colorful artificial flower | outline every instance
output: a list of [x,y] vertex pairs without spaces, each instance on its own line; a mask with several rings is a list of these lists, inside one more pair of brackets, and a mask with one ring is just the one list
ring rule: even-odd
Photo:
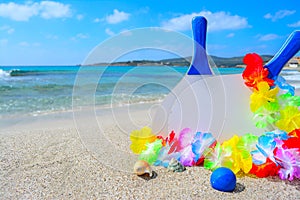
[[290,93],[293,97],[295,93],[295,87],[294,87],[287,83],[285,79],[281,76],[278,76],[275,81],[275,85],[277,85],[280,89],[285,90],[289,91],[287,92]]
[[180,153],[175,151],[171,152],[170,151],[172,147],[172,145],[165,144],[167,145],[165,146],[163,146],[160,151],[158,155],[157,159],[154,163],[155,166],[159,166],[168,167],[169,163],[171,160],[173,158],[177,160],[179,160],[180,156]]
[[287,106],[294,106],[299,107],[300,105],[300,96],[295,96],[293,95],[289,92],[287,92],[287,93],[279,95],[278,98],[279,102],[281,107],[284,108]]
[[274,150],[277,146],[276,140],[275,139],[281,140],[285,140],[289,138],[288,134],[286,132],[279,130],[274,130],[276,131],[268,132],[267,132],[259,137],[258,140],[256,147],[257,149],[251,152],[253,163],[257,165],[261,165],[265,163],[268,157],[272,162],[276,163],[273,152]]
[[132,143],[130,146],[130,150],[131,149],[133,153],[138,154],[139,154],[144,150],[146,149],[146,143],[150,143],[156,140],[156,137],[152,132],[151,128],[147,127],[144,127],[140,130],[136,130],[132,131],[130,135],[130,139]]
[[168,142],[169,144],[172,143],[175,138],[175,132],[172,130],[170,134],[165,138],[162,137],[164,136],[157,136],[157,139],[161,139],[162,141],[163,146],[165,146]]
[[244,134],[246,135],[242,136],[236,145],[236,149],[238,150],[239,154],[239,159],[240,169],[245,173],[249,173],[252,167],[252,157],[250,152],[256,149],[256,145],[258,140],[258,137],[254,135],[250,134]]
[[[300,129],[296,129],[292,131],[288,134],[288,135],[292,137],[295,137],[300,138]],[[299,145],[300,145],[300,144],[299,143]]]
[[298,137],[290,137],[286,140],[283,140],[282,143],[282,148],[289,149],[295,149],[300,152],[300,138]]
[[183,149],[180,152],[180,157],[179,159],[180,163],[184,166],[188,166],[189,167],[194,165],[194,155],[192,151],[192,147],[193,146],[189,145],[187,146]]
[[287,132],[290,132],[296,129],[299,129],[300,127],[300,112],[297,106],[286,106],[285,108],[280,111],[280,118],[276,123],[276,125],[278,128]]
[[252,167],[249,173],[252,174],[256,175],[257,177],[262,178],[270,176],[274,176],[278,174],[280,167],[280,166],[275,163],[268,158],[267,159],[265,163],[260,165],[252,164]]
[[212,134],[210,133],[197,132],[194,137],[194,140],[192,144],[192,152],[193,152],[195,156],[194,159],[195,165],[201,165],[204,160],[204,155],[205,157],[204,151],[208,148],[212,147],[215,145],[216,141]]
[[[182,130],[177,138],[174,130],[165,138],[161,136],[155,136],[149,127],[145,127],[140,130],[133,131],[130,135],[130,139],[132,143],[130,147],[134,153],[140,154],[139,159],[144,160],[151,164],[167,167],[171,159],[175,159],[181,162],[185,166],[201,165],[204,159],[204,168],[214,170],[219,167],[226,167],[237,173],[242,170],[245,173],[249,173],[254,174],[258,177],[265,177],[279,174],[281,179],[293,180],[295,178],[300,178],[300,96],[294,96],[294,88],[288,84],[284,79],[279,76],[275,83],[279,87],[273,87],[273,80],[268,78],[268,70],[262,67],[262,59],[256,54],[248,54],[243,61],[248,65],[243,74],[246,83],[249,87],[253,87],[254,91],[251,97],[250,107],[254,114],[254,119],[256,122],[256,127],[263,128],[269,128],[275,125],[280,129],[271,132],[267,132],[259,137],[251,134],[246,134],[241,137],[235,135],[230,139],[220,144],[215,139],[210,133],[193,133],[191,129],[187,128]],[[289,91],[276,97],[280,89]]]
[[265,105],[258,108],[253,114],[253,120],[257,128],[265,128],[269,126],[271,126],[278,120],[279,114],[278,116],[279,108],[279,104],[276,102],[272,102],[265,104]]
[[275,102],[276,100],[276,96],[279,90],[279,88],[277,87],[270,89],[270,87],[267,82],[259,82],[257,86],[258,89],[255,89],[253,93],[250,97],[251,100],[250,105],[251,111],[253,112],[257,111],[260,107],[265,105],[271,102]]
[[268,73],[269,75],[268,69],[263,67],[263,61],[261,57],[257,54],[253,53],[252,54],[248,54],[244,57],[243,62],[247,65],[242,75],[244,80],[245,80],[245,83],[248,87],[257,89],[257,87],[258,83],[262,82],[266,82],[269,86],[273,86],[274,84],[274,80],[268,78]]
[[158,156],[159,153],[162,147],[162,140],[158,139],[151,143],[147,143],[146,145],[146,149],[142,151],[140,155],[139,156],[139,160],[143,160],[147,162],[151,165],[157,160]]
[[[239,152],[238,152],[237,148],[236,148],[239,141],[239,137],[236,135],[233,136],[233,137],[228,140],[223,142],[222,145],[221,145],[223,149],[230,149],[231,155],[230,154],[230,159],[232,162],[232,164],[230,168],[235,174],[239,172],[240,170],[240,162],[242,162],[240,158]],[[251,155],[250,158],[251,160]],[[224,165],[223,167],[225,167]]]
[[164,144],[159,153],[157,159],[154,164],[154,165],[168,167],[169,163],[171,160],[173,158],[177,160],[179,160],[180,154],[181,153],[177,152],[178,144],[178,140],[175,136],[175,132],[173,130],[163,141],[162,143]]
[[217,142],[215,147],[213,148],[208,148],[205,152],[206,156],[204,160],[204,168],[208,169],[213,171],[214,170],[220,167],[226,167],[230,169],[232,169],[233,164],[232,155],[232,150],[230,147],[224,148],[222,147],[220,143]]
[[294,148],[290,149],[284,148],[276,148],[274,152],[275,152],[276,160],[280,165],[281,167],[279,170],[279,177],[284,180],[288,179],[288,180],[292,181],[295,178],[300,178],[300,158],[299,149]]
[[178,138],[178,142],[179,146],[178,151],[180,152],[180,156],[179,160],[183,166],[193,166],[194,160],[194,154],[192,151],[192,147],[191,145],[194,139],[194,135],[191,129],[187,128],[184,128],[180,133]]

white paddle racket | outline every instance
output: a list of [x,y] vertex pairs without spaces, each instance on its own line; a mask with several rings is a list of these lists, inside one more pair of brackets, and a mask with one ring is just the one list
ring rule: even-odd
[[[155,133],[165,136],[173,130],[178,133],[184,128],[190,128],[194,131],[208,132],[212,133],[217,140],[221,142],[230,138],[235,134],[242,136],[247,133],[259,135],[268,130],[260,129],[256,128],[252,120],[253,113],[250,110],[249,101],[252,91],[245,85],[241,74],[225,75],[214,75],[208,63],[205,47],[207,20],[203,17],[195,17],[192,22],[194,39],[194,55],[192,63],[187,73],[178,84],[165,99],[157,109],[152,122],[152,128]],[[276,55],[265,65],[269,70],[269,77],[275,79],[278,75],[283,67],[300,49],[300,31],[294,31]]]

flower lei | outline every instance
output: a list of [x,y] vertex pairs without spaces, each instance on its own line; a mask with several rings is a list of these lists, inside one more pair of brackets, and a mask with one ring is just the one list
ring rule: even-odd
[[254,91],[250,97],[250,107],[253,114],[253,120],[257,128],[267,128],[274,131],[266,132],[260,136],[250,134],[246,134],[241,137],[235,135],[229,140],[220,143],[209,133],[198,132],[194,133],[188,128],[183,129],[176,138],[176,132],[172,131],[166,138],[154,135],[151,129],[147,127],[133,131],[130,135],[131,144],[130,148],[134,153],[139,154],[139,159],[144,160],[152,165],[168,167],[169,162],[173,158],[177,159],[183,166],[196,166],[203,165],[205,169],[214,170],[220,167],[226,167],[231,169],[235,173],[241,172],[253,174],[259,177],[264,177],[278,175],[282,179],[292,180],[300,177],[300,96],[295,96],[294,88],[285,81],[283,77],[279,76],[275,80],[268,78],[269,73],[267,68],[263,68],[263,59],[258,55],[254,53],[245,55],[243,62],[247,65],[242,75],[246,85]]

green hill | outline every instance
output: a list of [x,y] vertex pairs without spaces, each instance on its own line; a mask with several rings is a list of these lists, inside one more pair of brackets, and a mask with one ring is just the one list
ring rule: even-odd
[[[191,61],[193,57],[187,57],[185,58],[176,58],[157,60],[137,60],[121,62],[107,63],[98,63],[92,65],[97,66],[109,66],[107,65],[116,66],[190,66]],[[243,60],[244,56],[235,57],[227,58],[215,56],[209,56],[209,62],[211,66],[224,67],[239,67],[243,65],[244,65]],[[269,55],[263,55],[261,56],[265,63],[269,61],[273,56]]]

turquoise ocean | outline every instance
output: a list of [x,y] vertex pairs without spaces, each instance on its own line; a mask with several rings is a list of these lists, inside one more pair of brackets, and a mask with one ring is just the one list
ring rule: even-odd
[[[24,115],[35,115],[61,111],[67,111],[72,109],[72,102],[74,99],[73,92],[76,87],[75,82],[79,72],[83,67],[77,66],[29,66],[23,67],[11,66],[9,67],[0,67],[0,117],[4,117]],[[114,106],[121,106],[127,104],[133,104],[162,101],[171,90],[180,81],[187,71],[189,67],[175,67],[147,66],[143,67],[117,66],[104,67],[98,66],[84,66],[84,74],[87,78],[90,75],[101,74],[97,83],[97,87],[94,92],[94,105],[101,107]],[[300,72],[296,70],[282,70],[281,75],[296,88],[300,88]],[[219,68],[217,73],[224,74],[233,74],[242,73],[243,68]],[[137,88],[133,91],[126,91],[126,88],[130,88],[133,84]],[[94,84],[87,81],[84,85]],[[87,105],[82,101],[83,106],[93,106]]]

